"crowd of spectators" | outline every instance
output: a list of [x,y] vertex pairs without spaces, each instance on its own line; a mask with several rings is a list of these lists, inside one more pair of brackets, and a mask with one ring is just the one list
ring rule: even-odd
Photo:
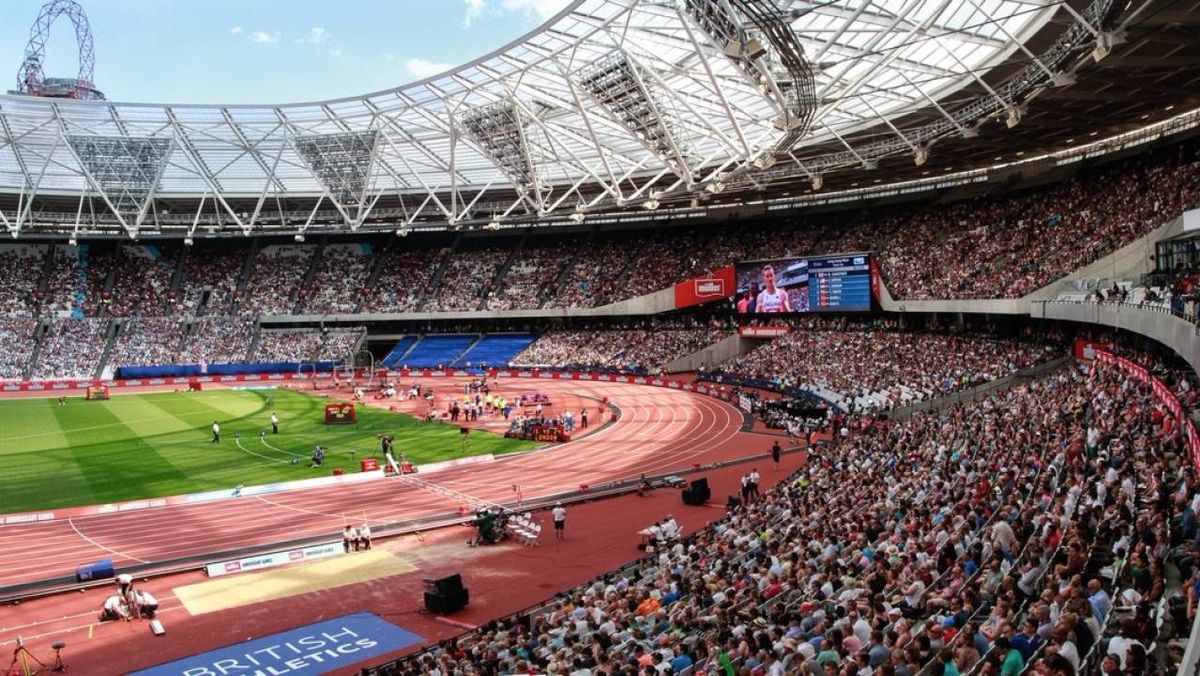
[[873,328],[867,325],[846,324],[840,329],[821,330],[799,329],[766,343],[750,352],[716,366],[706,375],[719,379],[727,376],[765,381],[781,389],[796,388],[809,391],[848,411],[890,408],[938,396],[1008,375],[1052,356],[1053,352],[1044,347],[1011,340],[1000,340],[977,336],[906,332]]
[[897,223],[884,246],[880,263],[891,291],[897,298],[918,299],[1012,297],[1022,296],[1129,243],[1186,210],[1200,205],[1200,162],[1178,159],[1147,158],[1100,172],[1087,173],[1058,184],[1021,193],[983,197],[965,202],[924,209]]
[[181,317],[134,317],[124,323],[114,343],[108,362],[114,368],[129,366],[155,366],[181,363],[178,358],[180,347],[186,333],[186,325]]
[[372,256],[363,251],[361,246],[350,244],[332,244],[325,247],[311,283],[307,287],[299,289],[303,314],[353,313],[360,303],[371,269]]
[[653,328],[629,330],[589,331],[553,331],[545,333],[512,360],[513,365],[522,367],[587,368],[658,372],[670,362],[719,341],[732,334],[725,328],[702,327],[698,328]]
[[244,316],[204,316],[196,319],[180,351],[179,363],[196,364],[242,363],[247,361],[258,323],[255,318]]
[[315,251],[313,246],[294,246],[287,245],[268,247],[259,252],[253,262],[250,277],[238,296],[237,313],[243,315],[292,314],[300,292],[300,286],[309,267]]
[[110,320],[102,318],[58,318],[51,321],[48,329],[41,339],[37,362],[33,366],[32,379],[61,379],[94,377],[102,356],[107,336],[107,330]]
[[363,329],[343,330],[327,330],[303,329],[297,330],[286,329],[282,330],[262,330],[252,361],[263,362],[287,362],[346,361],[352,356],[351,352],[363,336]]
[[361,311],[371,313],[408,312],[416,310],[420,301],[428,291],[434,271],[444,254],[444,250],[424,249],[393,249],[385,255],[377,281],[362,306]]
[[34,317],[37,307],[37,290],[44,267],[45,247],[37,245],[0,246],[0,317]]
[[245,262],[245,253],[237,251],[203,251],[193,250],[186,260],[180,293],[184,305],[183,313],[191,315],[225,315],[229,313],[238,285],[238,280]]
[[569,591],[524,617],[501,620],[377,670],[376,674],[639,674],[700,673],[826,676],[953,674],[1084,673],[1151,674],[1154,640],[1187,628],[1163,629],[1166,561],[1172,542],[1167,523],[1200,496],[1194,478],[1176,479],[1182,447],[1163,427],[1152,393],[1114,372],[1065,372],[1010,390],[994,398],[889,426],[876,426],[818,451],[808,465],[760,498],[731,508],[727,517],[627,568]]
[[601,305],[610,300],[616,300],[627,297],[620,287],[620,281],[636,250],[637,241],[626,238],[607,238],[596,242],[591,246],[580,250],[576,255],[570,269],[548,306],[555,307],[591,307]]
[[178,250],[165,247],[154,247],[152,252],[149,247],[123,246],[113,289],[107,296],[107,315],[116,317],[176,315],[184,310],[179,294],[172,290],[172,283],[179,264]]
[[37,293],[40,303],[40,313],[42,317],[69,316],[77,309],[82,309],[81,299],[83,294],[83,272],[78,268],[80,248],[60,245],[54,245],[51,255],[51,262],[43,288]]
[[0,380],[24,378],[28,368],[34,345],[34,334],[37,324],[36,320],[26,317],[0,315],[0,343],[3,347],[0,351]]
[[432,311],[469,311],[478,309],[483,298],[496,290],[495,278],[500,268],[509,259],[509,251],[501,248],[486,248],[477,250],[456,252],[447,261],[438,287],[435,291],[436,296],[425,309]]
[[581,237],[547,244],[528,246],[516,253],[513,261],[498,288],[487,298],[486,308],[490,310],[535,309],[541,306],[545,298],[553,296],[557,289],[557,280],[564,267],[578,251],[582,243]]

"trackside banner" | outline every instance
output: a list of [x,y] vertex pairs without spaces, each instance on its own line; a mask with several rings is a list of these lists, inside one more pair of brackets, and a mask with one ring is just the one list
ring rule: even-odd
[[209,577],[215,577],[237,573],[246,572],[322,558],[340,555],[344,553],[343,546],[340,542],[334,542],[289,550],[273,552],[267,554],[211,564],[206,567],[206,571]]
[[1095,361],[1100,364],[1114,367],[1141,383],[1149,385],[1156,398],[1182,427],[1182,432],[1192,460],[1193,466],[1200,470],[1200,436],[1194,423],[1187,418],[1181,404],[1168,386],[1142,366],[1097,346],[1094,350]]
[[674,305],[676,309],[712,302],[728,298],[733,295],[735,279],[733,266],[727,266],[714,271],[711,275],[686,280],[675,285],[674,290]]
[[230,646],[135,672],[130,676],[225,676],[231,674],[242,676],[282,676],[286,674],[326,674],[345,669],[349,665],[421,642],[423,638],[387,622],[374,614],[364,612],[353,614]]

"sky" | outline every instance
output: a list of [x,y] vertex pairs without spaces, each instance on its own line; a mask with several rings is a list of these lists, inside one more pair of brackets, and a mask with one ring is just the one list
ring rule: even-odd
[[[307,102],[358,95],[406,84],[480,57],[532,30],[569,4],[569,0],[79,0],[90,22],[95,54],[95,84],[109,100],[126,102],[211,103],[227,104]],[[45,0],[0,0],[0,91],[15,88],[30,31]],[[61,16],[52,26],[43,68],[46,77],[75,77],[78,72],[78,48],[70,19]]]

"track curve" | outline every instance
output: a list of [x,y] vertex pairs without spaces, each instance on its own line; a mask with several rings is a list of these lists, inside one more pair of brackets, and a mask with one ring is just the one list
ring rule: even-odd
[[[311,489],[202,504],[168,506],[152,510],[87,516],[61,521],[0,526],[0,587],[72,574],[76,565],[110,557],[117,564],[144,563],[334,533],[348,520],[388,523],[456,511],[460,501],[418,488],[403,480],[392,479],[355,485]],[[566,444],[493,462],[450,469],[426,477],[426,481],[490,502],[509,502],[515,498],[512,486],[520,483],[525,500],[576,489],[580,485],[634,478],[639,474],[689,469],[695,464],[721,459],[722,448],[741,431],[742,413],[728,403],[700,394],[660,387],[597,381],[540,381],[528,384],[554,398],[556,394],[608,399],[621,410],[620,419],[601,430]]]

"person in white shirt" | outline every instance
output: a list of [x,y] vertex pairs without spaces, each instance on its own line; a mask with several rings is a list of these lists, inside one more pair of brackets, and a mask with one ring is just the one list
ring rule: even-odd
[[213,421],[211,430],[212,428],[213,437],[211,443],[220,443],[220,427],[218,421]]
[[566,510],[559,501],[552,510],[552,517],[554,524],[556,539],[564,539],[564,531]]
[[272,428],[272,434],[278,434],[279,419],[276,412],[272,412],[271,416],[270,421]]
[[356,549],[369,550],[372,548],[372,539],[371,530],[368,524],[364,523],[358,530],[357,544]]

